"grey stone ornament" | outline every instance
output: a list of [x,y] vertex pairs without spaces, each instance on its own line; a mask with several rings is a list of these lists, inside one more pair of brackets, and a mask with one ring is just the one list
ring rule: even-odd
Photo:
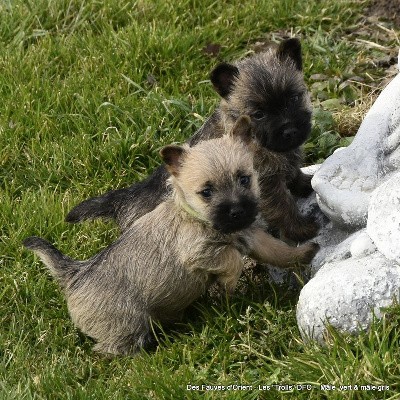
[[322,248],[312,262],[311,271],[312,277],[301,291],[297,307],[297,322],[303,338],[324,342],[326,331],[326,324],[330,324],[340,331],[353,334],[370,327],[374,315],[378,318],[382,316],[382,309],[400,300],[400,74],[398,74],[382,92],[365,117],[354,140],[347,148],[338,150],[322,164],[313,177],[312,184],[316,193],[314,201],[310,196],[308,207],[317,204],[322,212],[329,220],[325,219],[316,240]]

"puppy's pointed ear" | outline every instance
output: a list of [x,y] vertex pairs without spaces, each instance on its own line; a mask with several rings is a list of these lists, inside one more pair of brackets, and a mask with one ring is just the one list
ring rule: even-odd
[[238,119],[233,127],[231,131],[231,135],[233,138],[237,138],[241,140],[246,144],[249,144],[252,140],[253,136],[252,127],[252,123],[250,117],[246,115],[241,115]]
[[182,163],[182,159],[185,153],[185,149],[183,147],[174,145],[167,145],[160,150],[160,154],[162,158],[166,165],[166,167],[170,174],[175,176],[179,175],[179,171],[181,167]]
[[233,88],[235,80],[239,75],[239,69],[235,66],[231,64],[226,63],[222,63],[217,65],[210,75],[210,78],[213,85],[218,94],[222,97],[225,98],[230,94]]
[[302,63],[301,44],[298,38],[292,38],[282,41],[278,47],[277,53],[279,59],[283,60],[288,58],[292,60],[299,71],[301,71],[303,65]]

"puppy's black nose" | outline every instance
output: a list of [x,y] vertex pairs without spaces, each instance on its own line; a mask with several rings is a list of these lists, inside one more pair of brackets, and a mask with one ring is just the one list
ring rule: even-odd
[[232,205],[229,212],[229,216],[234,219],[238,219],[238,218],[242,217],[245,211],[243,207],[241,205],[235,204],[237,205]]
[[290,140],[297,136],[298,131],[297,128],[293,127],[288,127],[283,130],[282,135],[283,139],[288,140]]

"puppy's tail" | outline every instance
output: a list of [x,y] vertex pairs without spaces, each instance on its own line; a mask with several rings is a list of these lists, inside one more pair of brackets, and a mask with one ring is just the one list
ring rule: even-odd
[[66,217],[66,222],[75,223],[90,219],[103,218],[115,220],[123,232],[132,222],[151,211],[158,206],[169,193],[166,183],[169,176],[168,172],[164,165],[160,165],[145,181],[135,183],[129,187],[110,191],[100,196],[87,199],[74,207]]
[[116,219],[119,204],[123,202],[124,195],[129,193],[129,189],[119,189],[108,192],[103,195],[87,199],[75,206],[66,216],[66,222],[75,223],[83,221],[83,220],[101,218],[112,219]]
[[33,236],[23,240],[23,245],[28,249],[33,251],[42,261],[46,265],[50,272],[62,286],[65,286],[68,281],[74,276],[78,269],[77,266],[77,262],[69,257],[64,255],[54,246],[44,239]]

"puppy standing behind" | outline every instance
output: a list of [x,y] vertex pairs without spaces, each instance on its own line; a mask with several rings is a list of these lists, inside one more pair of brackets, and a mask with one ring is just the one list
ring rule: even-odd
[[62,254],[53,246],[43,239],[32,237],[25,240],[23,244],[39,256],[62,286],[66,295],[70,314],[77,327],[97,341],[95,350],[103,353],[122,354],[132,354],[148,343],[151,338],[150,321],[155,320],[163,323],[175,321],[180,318],[184,309],[205,291],[216,280],[225,291],[233,292],[243,268],[243,255],[249,255],[262,262],[283,266],[287,266],[295,262],[306,263],[312,259],[318,248],[316,244],[310,243],[297,247],[291,247],[264,232],[257,218],[258,210],[259,189],[250,148],[252,141],[249,117],[240,117],[229,135],[203,142],[194,147],[166,146],[161,150],[161,154],[171,175],[172,196],[162,203],[154,210],[140,218],[111,245],[87,261],[75,261]]
[[[307,197],[312,191],[310,182],[311,176],[303,174],[300,169],[302,162],[302,153],[299,147],[306,141],[311,129],[311,103],[303,77],[301,47],[300,42],[296,39],[288,39],[264,52],[247,58],[234,64],[221,63],[211,72],[211,82],[222,98],[220,106],[208,119],[189,141],[189,145],[193,146],[202,141],[218,137],[229,131],[240,115],[247,114],[252,118],[257,146],[255,165],[260,177],[261,195],[260,210],[263,217],[270,227],[281,231],[282,236],[297,242],[307,240],[315,236],[318,230],[318,226],[315,221],[300,214],[297,208],[294,196]],[[165,182],[169,176],[165,167],[161,166],[143,182],[136,183],[129,187],[110,191],[100,196],[88,199],[74,207],[65,218],[69,222],[77,222],[90,218],[102,217],[115,219],[122,230],[127,229],[136,219],[154,209],[168,194]]]

